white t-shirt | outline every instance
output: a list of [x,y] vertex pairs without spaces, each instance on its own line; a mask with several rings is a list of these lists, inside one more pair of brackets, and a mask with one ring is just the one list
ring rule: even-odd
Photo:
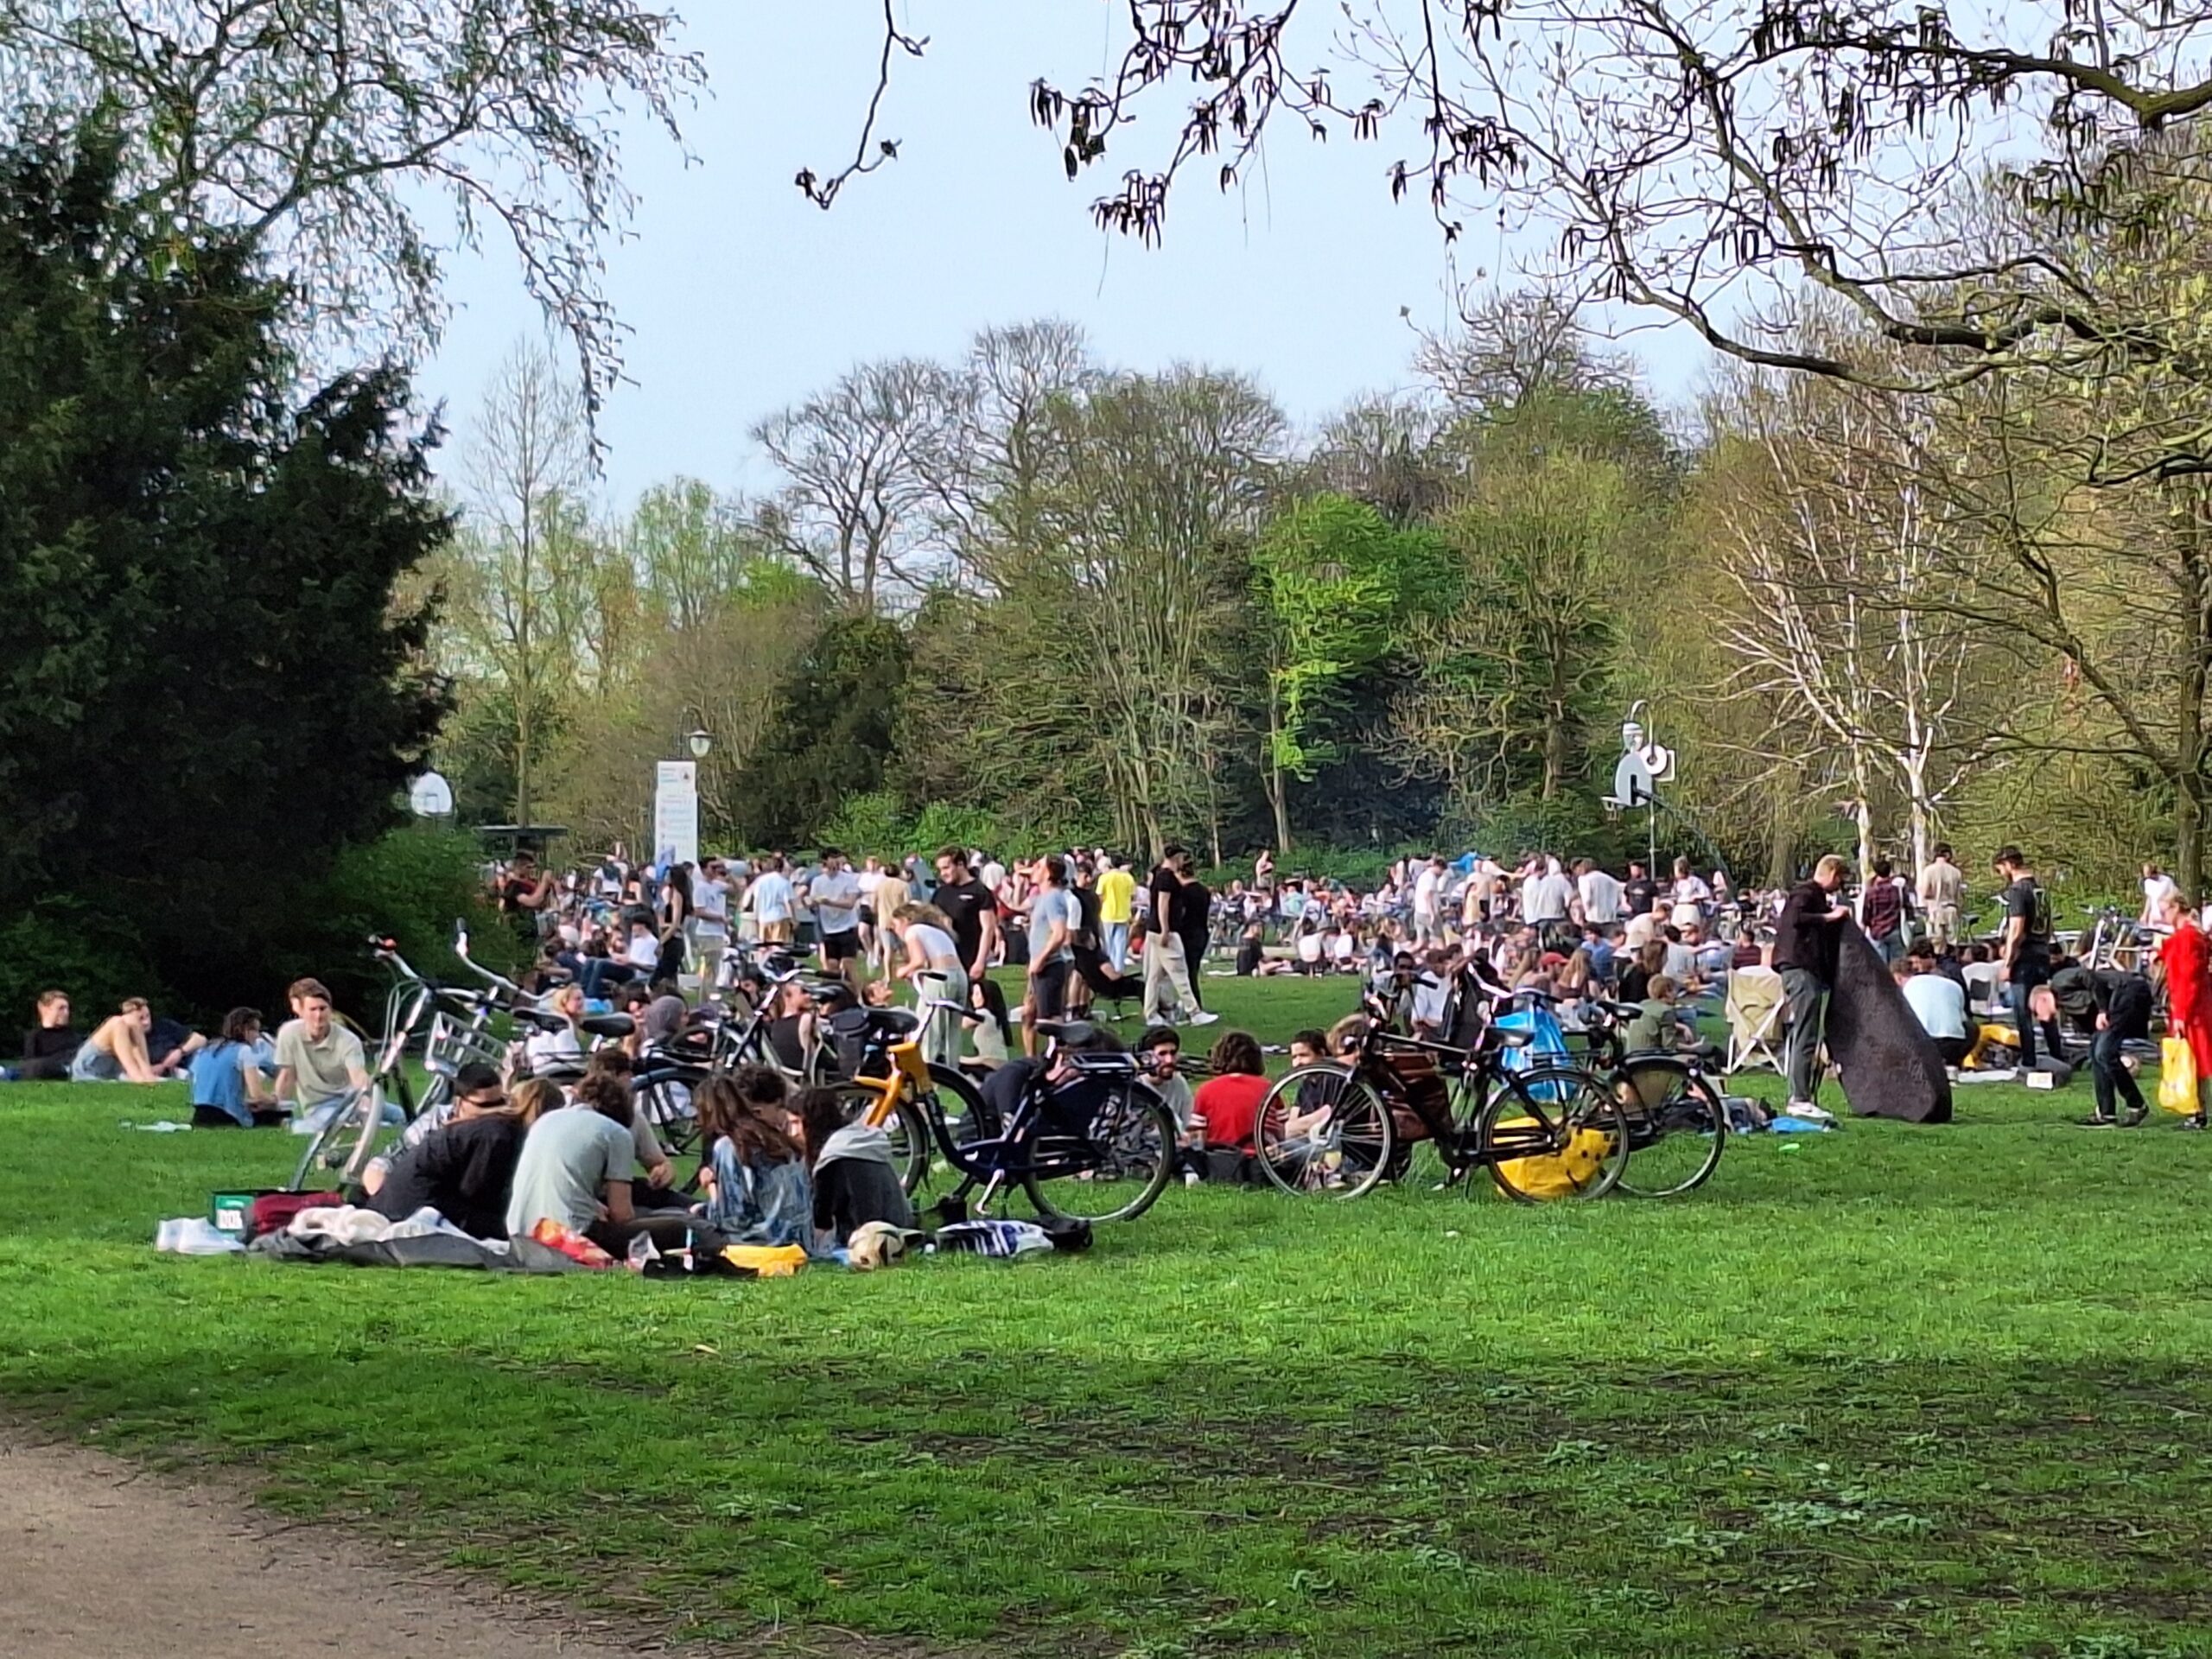
[[2141,915],[2147,918],[2158,918],[2161,913],[2161,906],[2167,898],[2177,895],[2179,889],[2172,879],[2163,874],[2145,880],[2142,884],[2145,899],[2145,906]]
[[649,931],[633,933],[626,949],[624,959],[632,967],[650,970],[658,964],[660,949],[659,941]]
[[793,918],[793,889],[789,876],[781,871],[771,871],[758,877],[753,883],[750,894],[756,919],[764,924],[790,922]]
[[1579,879],[1578,888],[1585,920],[1593,924],[1610,925],[1619,920],[1624,890],[1620,882],[1603,869],[1593,868]]
[[1437,910],[1441,876],[1433,867],[1423,867],[1414,883],[1413,905],[1417,912],[1433,914]]
[[1902,988],[1905,999],[1930,1038],[1962,1039],[1967,1036],[1966,1023],[1967,1006],[1964,990],[1949,978],[1938,974],[1921,974],[1907,979]]
[[925,961],[935,962],[949,959],[957,962],[961,957],[957,944],[947,931],[930,924],[911,922],[906,925],[905,937],[910,944],[918,944]]
[[1563,874],[1553,871],[1524,883],[1522,918],[1524,922],[1537,923],[1562,920],[1567,918],[1573,891],[1572,885]]
[[696,921],[705,926],[726,931],[728,911],[728,884],[714,878],[696,879],[693,887],[692,907]]
[[981,880],[987,890],[995,896],[1007,880],[1007,868],[996,859],[987,861],[979,873]]
[[858,925],[857,912],[862,892],[857,874],[849,868],[834,874],[824,872],[812,879],[808,894],[815,910],[817,931],[823,934],[853,932]]

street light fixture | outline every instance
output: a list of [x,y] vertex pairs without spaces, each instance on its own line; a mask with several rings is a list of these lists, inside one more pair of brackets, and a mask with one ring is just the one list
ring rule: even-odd
[[711,751],[714,741],[711,734],[702,728],[690,732],[685,739],[690,753],[695,760],[703,760]]

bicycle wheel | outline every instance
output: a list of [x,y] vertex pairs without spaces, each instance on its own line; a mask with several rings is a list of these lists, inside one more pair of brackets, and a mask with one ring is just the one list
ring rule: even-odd
[[1726,1112],[1718,1096],[1701,1075],[1693,1075],[1684,1061],[1639,1059],[1614,1072],[1615,1089],[1629,1128],[1630,1156],[1618,1182],[1621,1192],[1640,1197],[1669,1197],[1690,1191],[1711,1177],[1725,1149],[1727,1133]]
[[1025,1176],[1024,1185],[1040,1217],[1096,1224],[1135,1218],[1150,1206],[1166,1185],[1174,1166],[1178,1132],[1173,1116],[1160,1097],[1142,1084],[1133,1082],[1116,1091],[1092,1118],[1088,1138],[1102,1154],[1095,1167],[1061,1177]]
[[310,1173],[323,1170],[341,1171],[342,1181],[357,1179],[380,1128],[381,1099],[373,1087],[350,1094],[312,1137],[296,1167],[288,1192],[308,1192]]
[[1344,1201],[1363,1196],[1382,1179],[1393,1153],[1395,1137],[1393,1116],[1371,1087],[1342,1065],[1322,1065],[1294,1070],[1278,1081],[1264,1098],[1255,1122],[1255,1160],[1272,1184],[1287,1193],[1319,1194]]
[[1501,1192],[1521,1203],[1601,1197],[1617,1183],[1630,1154],[1629,1129],[1622,1108],[1602,1080],[1579,1068],[1550,1065],[1523,1073],[1508,1072],[1484,1107],[1479,1126],[1478,1156]]

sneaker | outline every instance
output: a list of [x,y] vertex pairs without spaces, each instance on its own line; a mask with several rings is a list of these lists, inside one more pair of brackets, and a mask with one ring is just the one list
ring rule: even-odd
[[1204,1010],[1200,1010],[1191,1016],[1187,1023],[1194,1027],[1201,1027],[1217,1023],[1222,1017],[1217,1013]]
[[2203,1131],[2208,1127],[2205,1116],[2202,1114],[2183,1118],[2179,1126],[2183,1130]]
[[1809,1112],[1815,1109],[1812,1102],[1792,1100],[1785,1107],[1783,1115],[1802,1117],[1810,1121]]
[[1201,1179],[1199,1173],[1195,1168],[1186,1168],[1183,1173],[1183,1183],[1187,1187],[1192,1187],[1200,1184]]
[[2119,1121],[2114,1117],[2098,1114],[2075,1121],[2079,1126],[2097,1128],[2116,1128]]

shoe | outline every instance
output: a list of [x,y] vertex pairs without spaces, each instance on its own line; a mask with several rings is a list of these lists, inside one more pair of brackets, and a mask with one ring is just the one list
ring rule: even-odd
[[1194,1027],[1207,1026],[1218,1021],[1221,1017],[1217,1013],[1201,1010],[1191,1016],[1188,1023]]
[[2098,1128],[2107,1128],[2118,1127],[2118,1119],[2102,1115],[2093,1115],[2088,1117],[2075,1121],[2078,1126]]
[[1806,1101],[1792,1100],[1786,1105],[1783,1115],[1793,1116],[1806,1116],[1809,1109],[1813,1108],[1813,1103]]
[[2148,1115],[2147,1109],[2139,1109],[2130,1112],[2120,1122],[2120,1127],[2131,1128],[2138,1127],[2145,1122]]
[[2179,1126],[2183,1130],[2203,1131],[2208,1126],[2205,1117],[2202,1114],[2196,1116],[2184,1117]]
[[1201,1177],[1197,1170],[1186,1168],[1183,1173],[1183,1183],[1187,1187],[1192,1187],[1200,1184]]

